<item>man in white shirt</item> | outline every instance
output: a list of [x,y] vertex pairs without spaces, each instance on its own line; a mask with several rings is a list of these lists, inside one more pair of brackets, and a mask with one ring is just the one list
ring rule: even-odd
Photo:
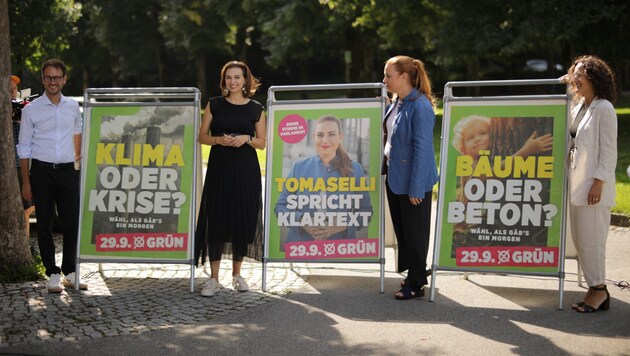
[[[17,151],[20,159],[23,179],[22,194],[25,199],[34,201],[37,211],[37,228],[38,242],[43,263],[49,280],[47,286],[48,291],[52,293],[60,293],[64,287],[75,288],[76,251],[78,231],[79,215],[80,173],[75,167],[75,162],[79,162],[81,154],[82,120],[78,103],[74,100],[63,96],[61,91],[67,80],[65,63],[56,59],[52,59],[43,63],[41,73],[45,93],[25,107],[22,113],[22,120]],[[63,227],[63,257],[61,269],[55,264],[55,247],[52,235],[53,215],[55,204]],[[80,282],[80,289],[87,289],[87,285]],[[65,275],[62,283],[60,273]],[[29,173],[29,158],[31,162],[31,168]]]

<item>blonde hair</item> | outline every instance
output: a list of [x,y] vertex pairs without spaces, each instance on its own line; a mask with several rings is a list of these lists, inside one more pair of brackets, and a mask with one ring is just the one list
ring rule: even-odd
[[473,124],[479,122],[484,123],[490,126],[490,118],[488,117],[477,115],[472,115],[463,118],[456,124],[453,130],[453,137],[452,144],[454,148],[458,151],[463,154],[464,141],[464,137],[463,132],[469,127]]
[[409,76],[411,85],[428,98],[434,108],[436,107],[436,100],[432,92],[431,83],[424,65],[424,63],[420,60],[408,56],[400,55],[389,59],[385,62],[394,66],[397,73],[407,73]]

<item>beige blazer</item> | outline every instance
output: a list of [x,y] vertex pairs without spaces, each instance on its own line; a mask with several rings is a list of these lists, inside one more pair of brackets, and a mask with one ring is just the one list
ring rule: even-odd
[[[571,204],[578,206],[587,206],[588,193],[595,178],[604,181],[601,200],[596,206],[611,207],[615,204],[615,170],[617,159],[617,117],[613,106],[608,100],[595,98],[588,108],[578,128],[575,140],[575,148],[571,157],[569,170],[570,178],[570,196]],[[584,104],[584,98],[572,110],[572,120],[574,120],[580,109]]]

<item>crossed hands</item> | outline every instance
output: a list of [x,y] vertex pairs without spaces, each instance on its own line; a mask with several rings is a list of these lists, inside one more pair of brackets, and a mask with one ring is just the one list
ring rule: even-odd
[[312,226],[303,226],[302,228],[313,237],[314,240],[325,240],[329,238],[335,234],[346,230],[346,227],[338,226],[326,226],[322,227]]
[[249,140],[249,136],[247,135],[241,135],[233,136],[225,134],[224,135],[218,138],[217,141],[220,144],[224,146],[233,147],[240,147],[247,143]]

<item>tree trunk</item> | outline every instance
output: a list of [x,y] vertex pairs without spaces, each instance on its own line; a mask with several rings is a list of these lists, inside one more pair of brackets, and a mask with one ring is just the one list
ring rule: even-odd
[[536,138],[548,134],[553,135],[553,118],[549,117],[517,117],[507,118],[493,118],[491,122],[491,155],[504,157],[513,155],[521,148],[523,147],[529,137],[536,131]]
[[201,93],[202,98],[208,98],[208,91],[206,79],[206,54],[199,54],[196,60],[197,76],[197,86]]
[[112,79],[112,86],[115,87],[119,87],[119,60],[118,56],[116,56],[110,53],[110,64]]
[[[467,74],[467,78],[472,81],[476,81],[480,80],[480,71],[478,57],[472,57],[467,60],[466,66]],[[473,87],[466,87],[466,94],[469,95],[479,96],[481,92],[479,86]]]
[[236,39],[235,43],[233,47],[233,52],[238,60],[244,61],[248,61],[247,54],[247,45],[246,41],[247,37],[247,32],[245,26],[239,25],[236,32]]
[[9,92],[10,68],[10,41],[8,11],[8,5],[7,0],[0,0],[0,48],[4,49],[0,53],[0,117],[4,118],[0,127],[0,151],[5,153],[0,158],[0,207],[0,267],[19,265],[30,265],[32,261],[30,250],[29,238],[26,233],[24,213],[21,201],[21,195],[16,173],[15,150],[11,117],[11,100]]
[[[310,66],[309,67],[306,61],[299,61],[298,65],[299,71],[299,83],[302,84],[306,84],[310,82],[309,72]],[[308,95],[307,91],[301,91],[301,99],[308,99]]]
[[82,71],[82,92],[84,92],[89,86],[89,80],[90,78],[88,69],[85,66]]
[[165,68],[166,58],[164,46],[160,44],[157,49],[157,54],[156,58],[158,71],[158,82],[160,87],[165,87],[166,85],[165,74]]

